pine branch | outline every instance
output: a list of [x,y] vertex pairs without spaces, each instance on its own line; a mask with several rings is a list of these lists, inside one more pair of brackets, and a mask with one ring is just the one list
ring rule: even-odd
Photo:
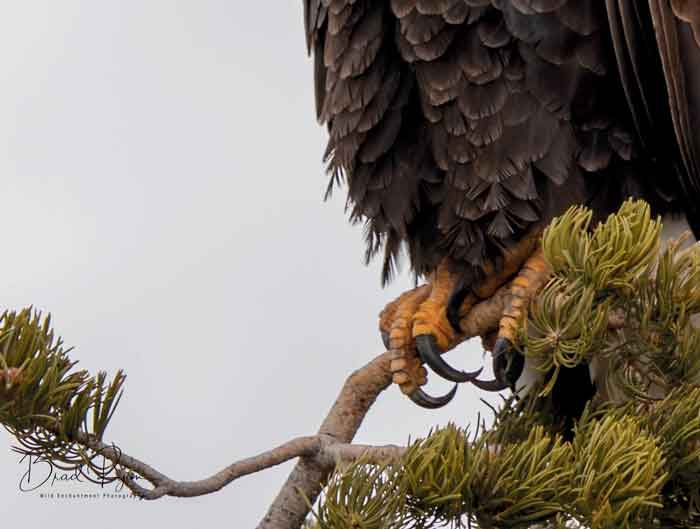
[[[5,343],[0,355],[0,413],[0,418],[21,443],[20,451],[43,457],[55,463],[57,454],[62,454],[58,461],[69,468],[78,468],[86,464],[103,480],[120,479],[134,494],[146,499],[157,499],[165,496],[190,497],[212,493],[240,478],[297,458],[299,461],[258,527],[266,529],[294,529],[301,527],[309,513],[309,502],[315,501],[328,477],[337,466],[359,460],[379,464],[402,456],[406,448],[391,445],[373,446],[350,444],[375,399],[391,384],[390,353],[384,353],[350,375],[316,435],[295,439],[255,456],[232,463],[212,476],[196,481],[177,481],[143,461],[123,452],[117,445],[103,441],[103,434],[117,404],[124,378],[120,372],[111,385],[105,386],[106,377],[102,373],[93,381],[85,371],[69,374],[75,363],[69,360],[60,340],[54,340],[48,318],[43,320],[28,309],[18,314],[5,313],[6,328],[0,330],[0,342]],[[505,287],[493,297],[478,304],[463,322],[464,330],[474,335],[484,335],[496,329],[507,291]],[[112,462],[107,475],[91,463],[98,455]],[[147,488],[137,483],[137,476],[146,479],[153,487]],[[87,421],[90,413],[94,420]],[[33,398],[38,394],[46,398]]]
[[[389,367],[391,358],[390,353],[386,352],[355,372],[349,377],[319,430],[320,435],[328,435],[342,443],[350,443],[358,430],[366,414],[376,399],[391,383],[391,374]],[[301,527],[310,511],[309,504],[315,502],[333,469],[333,465],[324,465],[323,462],[303,457],[296,465],[257,529],[296,529]],[[492,297],[475,306],[462,322],[462,328],[465,333],[465,337],[486,335],[496,329],[504,306],[507,289],[503,288]]]
[[[51,365],[53,354],[60,360],[62,369],[56,371],[57,380],[49,381],[51,387],[61,387],[60,376],[74,380],[67,370],[76,364],[70,361],[61,347],[61,340],[54,341],[48,322],[28,309],[18,314],[6,313],[13,338],[18,342],[29,330],[43,338],[34,340],[36,348],[27,347],[21,357],[9,356],[23,366],[0,369],[1,396],[7,411],[5,420],[23,427],[14,429],[22,446],[21,450],[52,459],[53,452],[44,450],[57,443],[73,458],[59,462],[77,467],[90,462],[96,456],[101,456],[112,462],[113,477],[97,473],[102,480],[118,479],[136,495],[145,499],[157,499],[164,496],[191,497],[215,492],[241,477],[264,470],[296,458],[300,459],[258,527],[262,529],[297,529],[309,514],[308,500],[313,503],[321,492],[322,486],[339,463],[348,463],[362,459],[369,463],[379,464],[400,457],[407,448],[392,445],[374,446],[350,444],[366,415],[378,395],[391,384],[390,353],[384,353],[350,375],[316,435],[297,438],[265,452],[233,463],[211,476],[197,481],[177,481],[139,459],[125,453],[115,445],[101,441],[104,430],[115,408],[124,378],[120,373],[116,384],[96,392],[97,399],[83,399],[79,412],[71,423],[84,426],[70,431],[56,421],[37,422],[30,419],[37,414],[36,408],[24,413],[20,424],[15,399],[18,393],[31,397],[32,391],[20,391],[20,384],[28,382],[27,372],[44,383],[48,376],[32,371],[26,357],[31,353],[46,365]],[[462,322],[464,338],[486,335],[496,329],[509,289],[505,285],[495,295],[476,306]],[[65,417],[65,412],[76,399],[63,395],[64,408],[46,404],[59,417]],[[87,413],[94,408],[99,418],[96,429],[87,432],[85,428]],[[145,479],[153,486],[148,488],[137,484],[137,475]],[[87,384],[88,388],[103,387],[105,376],[100,373],[99,384]],[[38,436],[43,442],[39,445],[28,443],[27,439],[35,440]],[[5,338],[5,356],[13,350]],[[87,373],[80,371],[80,382],[88,381]],[[75,386],[82,390],[86,384]],[[10,414],[9,404],[14,406]]]
[[[278,465],[295,458],[306,458],[312,460],[325,467],[334,467],[341,463],[350,463],[360,459],[377,464],[401,456],[405,449],[394,445],[381,446],[353,445],[338,442],[328,435],[319,435],[296,438],[277,447],[254,456],[234,462],[220,471],[207,478],[195,481],[176,481],[138,459],[126,454],[114,446],[92,439],[88,435],[80,434],[77,439],[78,443],[111,461],[116,467],[117,476],[134,494],[144,499],[153,500],[166,496],[181,497],[194,497],[216,492],[237,479]],[[137,475],[149,481],[154,487],[150,489],[140,486],[135,479]]]
[[[367,522],[362,528],[399,528],[404,521],[415,527],[427,527],[431,522],[460,524],[464,515],[484,526],[523,527],[535,522],[558,523],[574,520],[594,528],[642,526],[656,520],[693,521],[699,502],[700,417],[697,406],[700,395],[700,333],[689,325],[689,317],[700,312],[700,250],[680,251],[677,241],[656,260],[660,224],[650,219],[646,205],[630,202],[592,233],[587,230],[590,217],[584,209],[573,209],[547,229],[543,242],[556,276],[539,295],[520,331],[520,348],[553,374],[543,392],[535,391],[515,407],[511,401],[497,413],[494,429],[486,431],[478,424],[476,439],[451,425],[408,447],[353,445],[352,441],[374,401],[391,384],[390,355],[387,351],[350,375],[316,435],[295,439],[257,455],[234,462],[212,476],[196,481],[177,481],[101,439],[119,400],[124,377],[120,371],[110,385],[103,372],[91,378],[85,371],[71,372],[73,365],[45,319],[28,309],[19,313],[7,312],[0,317],[0,420],[22,444],[18,450],[78,469],[100,455],[113,463],[108,472],[141,498],[190,497],[213,493],[240,478],[294,459],[300,459],[257,529],[296,529],[302,526],[324,486],[327,490],[318,515],[322,527],[355,527],[358,515]],[[598,402],[576,428],[573,445],[563,440],[543,408],[527,407],[546,395],[560,368],[590,360],[604,354],[612,366],[604,382],[617,382],[628,400],[609,408]],[[510,289],[508,284],[472,309],[461,323],[464,337],[488,336],[496,330]],[[660,401],[647,395],[651,386],[676,389]],[[151,489],[137,484],[138,476],[149,481]]]
[[[450,424],[411,444],[399,460],[382,466],[361,460],[332,474],[316,514],[318,528],[327,529],[424,529],[437,526],[463,527],[465,523],[487,528],[524,529],[538,523],[550,527],[580,526],[595,529],[621,529],[667,527],[698,527],[700,507],[700,330],[691,324],[691,318],[700,315],[700,246],[681,249],[682,239],[668,243],[659,256],[661,220],[651,218],[648,204],[630,200],[604,222],[591,229],[591,211],[575,207],[551,223],[543,235],[543,249],[554,276],[530,304],[528,317],[520,322],[515,346],[542,375],[538,386],[496,410],[495,424],[488,431],[479,423],[474,434]],[[595,398],[589,401],[582,417],[557,416],[556,406],[576,397],[575,383],[564,396],[555,394],[555,382],[566,369],[591,366],[597,361]]]

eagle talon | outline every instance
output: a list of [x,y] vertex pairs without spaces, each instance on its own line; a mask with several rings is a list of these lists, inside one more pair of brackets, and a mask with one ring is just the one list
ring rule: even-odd
[[435,409],[443,407],[453,400],[457,390],[457,383],[452,389],[452,390],[443,396],[439,397],[433,397],[429,395],[421,389],[417,388],[409,394],[409,398],[417,405],[428,409]]
[[450,381],[458,383],[468,382],[478,377],[482,369],[472,372],[459,371],[450,366],[441,356],[441,352],[437,344],[437,341],[433,335],[426,334],[415,337],[415,345],[421,360],[431,368],[438,375]]
[[[493,370],[496,378],[493,380],[484,381],[476,379],[470,382],[483,391],[497,392],[509,388],[513,389],[522,371],[524,361],[521,355],[514,352],[512,342],[505,337],[499,337],[496,342],[492,350],[493,362]],[[511,381],[511,377],[517,369],[517,374]],[[517,360],[514,355],[518,357]]]
[[514,390],[516,382],[523,372],[524,364],[524,357],[514,350],[512,342],[508,339],[504,337],[499,337],[496,342],[492,351],[493,359],[493,369],[497,380]]
[[463,279],[451,293],[446,308],[446,317],[456,334],[461,334],[461,308],[464,302],[472,291],[470,287],[465,284]]
[[384,330],[380,331],[382,341],[386,349],[389,350],[391,349],[390,344],[390,333]]
[[483,380],[475,379],[471,381],[472,384],[482,390],[492,392],[496,392],[501,391],[508,388],[508,385],[496,379],[483,381]]

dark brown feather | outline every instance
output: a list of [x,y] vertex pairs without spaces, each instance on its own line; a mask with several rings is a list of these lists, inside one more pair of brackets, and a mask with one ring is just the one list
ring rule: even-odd
[[688,23],[692,29],[695,41],[698,46],[700,46],[700,4],[695,0],[671,0],[671,4],[674,14],[683,21]]
[[[303,0],[307,46],[314,54],[317,113],[330,130],[327,157],[332,185],[346,179],[351,220],[365,223],[368,259],[384,250],[384,280],[393,274],[404,245],[416,275],[427,273],[446,257],[469,277],[479,277],[485,261],[495,259],[533,224],[548,220],[570,204],[588,202],[600,217],[631,193],[649,199],[657,212],[668,210],[695,213],[700,228],[699,208],[686,198],[700,194],[700,40],[700,3],[690,0],[389,0]],[[674,178],[660,179],[655,173],[658,167],[675,167]]]

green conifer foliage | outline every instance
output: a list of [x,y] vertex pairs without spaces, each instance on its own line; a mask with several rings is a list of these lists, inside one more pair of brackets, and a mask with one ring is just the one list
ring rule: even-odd
[[28,307],[20,312],[6,311],[0,317],[0,421],[19,443],[15,450],[21,453],[51,461],[55,467],[66,470],[81,469],[87,478],[104,481],[113,469],[97,467],[92,464],[93,456],[76,442],[78,436],[83,434],[93,440],[101,440],[120,398],[125,376],[120,370],[110,384],[102,371],[92,378],[85,370],[73,370],[77,362],[71,361],[61,339],[54,336],[50,319]]
[[[591,212],[582,206],[573,208],[553,221],[543,236],[543,248],[554,275],[531,306],[527,320],[521,322],[517,346],[520,352],[534,360],[545,382],[522,399],[509,398],[497,412],[490,430],[481,423],[473,434],[452,424],[431,432],[426,438],[413,441],[403,456],[380,467],[360,461],[336,472],[322,498],[316,523],[323,529],[350,528],[421,528],[472,524],[484,528],[569,527],[583,526],[598,529],[626,529],[700,526],[700,333],[690,322],[700,311],[700,247],[683,248],[681,239],[661,247],[661,220],[651,218],[647,203],[629,200],[603,223],[591,229]],[[570,433],[551,414],[552,388],[561,370],[586,362],[607,366],[598,382],[598,392]]]

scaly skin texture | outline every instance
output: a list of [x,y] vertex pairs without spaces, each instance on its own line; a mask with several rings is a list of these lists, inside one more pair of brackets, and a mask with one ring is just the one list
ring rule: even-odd
[[508,339],[511,343],[515,342],[518,325],[527,315],[527,310],[530,302],[547,282],[551,276],[551,269],[545,259],[542,249],[538,248],[527,260],[512,283],[504,312],[499,324],[499,338]]
[[393,382],[399,385],[402,392],[407,395],[427,382],[427,370],[421,366],[421,362],[416,354],[412,332],[414,316],[422,304],[429,296],[433,286],[429,283],[404,293],[393,302],[387,305],[380,315],[380,330],[389,335],[389,346],[392,357],[390,368]]
[[413,317],[413,325],[412,332],[413,338],[421,335],[430,334],[434,336],[439,347],[444,351],[455,345],[456,333],[447,318],[446,308],[451,294],[455,287],[458,278],[450,272],[447,260],[443,260],[432,275],[431,282],[431,290],[429,296],[421,305]]
[[[406,292],[384,308],[380,315],[379,329],[388,339],[388,346],[392,354],[391,370],[394,383],[398,384],[402,392],[408,395],[427,382],[427,370],[423,367],[416,351],[415,338],[421,335],[432,335],[441,351],[446,352],[471,336],[465,329],[457,333],[448,320],[446,308],[451,295],[459,281],[459,276],[451,272],[447,260],[444,260],[428,278],[428,283]],[[538,246],[541,230],[533,229],[528,235],[504,253],[504,257],[498,268],[490,264],[485,268],[486,276],[466,297],[462,303],[459,313],[462,320],[469,313],[473,306],[481,300],[489,298],[517,273],[501,322],[503,336],[512,336],[517,322],[527,304],[526,296],[534,296],[550,275],[540,275],[538,271],[542,270],[541,251]]]

